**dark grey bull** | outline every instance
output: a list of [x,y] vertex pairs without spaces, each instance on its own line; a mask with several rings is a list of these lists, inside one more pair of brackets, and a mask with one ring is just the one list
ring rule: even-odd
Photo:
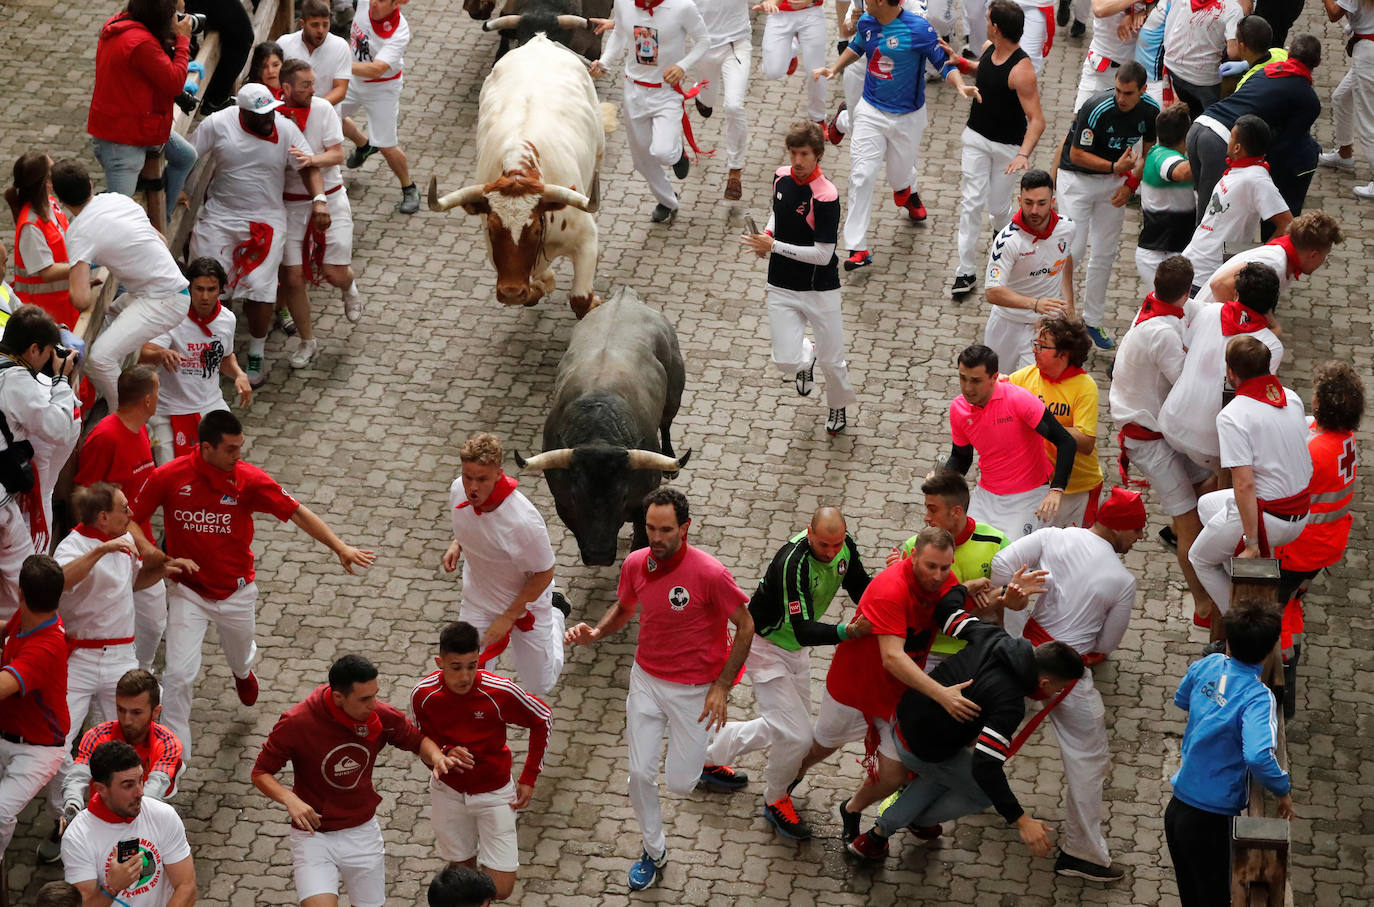
[[[600,57],[602,40],[586,19],[593,17],[607,19],[611,17],[613,0],[505,0],[504,4],[485,0],[465,0],[465,8],[473,19],[485,20],[482,27],[484,31],[500,31],[501,39],[496,57],[497,61],[513,47],[521,46],[536,34],[543,32],[552,40],[565,46],[586,59],[596,59]],[[501,13],[495,18],[490,18],[499,5]]]
[[576,537],[583,563],[590,566],[615,564],[619,528],[625,521],[633,524],[632,550],[647,546],[642,501],[646,494],[660,484],[664,473],[674,473],[688,462],[690,450],[677,459],[670,440],[670,426],[680,406],[686,372],[674,330],[663,316],[640,302],[632,291],[622,289],[608,302],[593,310],[575,326],[558,370],[551,409],[544,426],[544,452],[524,461],[517,452],[516,461],[523,470],[543,471],[554,498],[558,515]]

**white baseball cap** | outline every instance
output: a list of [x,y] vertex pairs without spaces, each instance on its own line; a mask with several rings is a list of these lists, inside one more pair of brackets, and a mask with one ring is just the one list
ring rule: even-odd
[[271,91],[266,85],[259,83],[248,83],[242,87],[235,98],[237,105],[240,109],[259,114],[267,113],[283,106],[283,102],[274,97]]

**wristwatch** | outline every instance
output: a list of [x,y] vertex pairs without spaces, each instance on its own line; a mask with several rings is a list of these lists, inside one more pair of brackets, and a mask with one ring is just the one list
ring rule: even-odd
[[327,203],[328,200],[326,195],[323,193],[315,195],[312,199],[312,203]]

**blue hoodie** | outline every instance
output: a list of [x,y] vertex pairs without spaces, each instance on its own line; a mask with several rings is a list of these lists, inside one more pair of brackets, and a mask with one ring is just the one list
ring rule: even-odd
[[1247,776],[1253,775],[1276,796],[1286,796],[1291,790],[1290,775],[1279,766],[1275,753],[1277,745],[1277,715],[1274,695],[1261,680],[1262,666],[1243,663],[1218,652],[1192,664],[1175,695],[1175,704],[1190,713],[1182,744],[1182,764],[1171,780],[1176,797],[1194,808],[1227,815],[1239,815],[1248,804]]

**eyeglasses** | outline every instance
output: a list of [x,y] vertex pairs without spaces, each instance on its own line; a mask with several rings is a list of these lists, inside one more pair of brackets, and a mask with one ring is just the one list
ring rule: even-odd
[[1058,348],[1037,343],[1033,343],[1032,347],[1034,351],[1044,351],[1057,352]]

